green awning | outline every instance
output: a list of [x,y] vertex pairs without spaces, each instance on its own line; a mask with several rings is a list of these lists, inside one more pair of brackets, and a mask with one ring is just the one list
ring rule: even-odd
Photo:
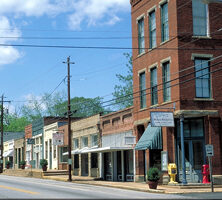
[[139,150],[154,149],[162,149],[162,134],[161,127],[151,127],[150,123],[146,129],[138,142],[135,147],[135,150]]

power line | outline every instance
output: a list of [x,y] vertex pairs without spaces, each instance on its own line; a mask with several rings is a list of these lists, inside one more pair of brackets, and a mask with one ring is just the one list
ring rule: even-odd
[[[114,47],[104,46],[78,46],[60,45],[41,45],[29,44],[31,45],[25,44],[0,44],[0,46],[9,47],[7,46],[18,47],[22,47],[39,48],[60,48],[77,49],[94,49],[111,50],[129,50],[136,49],[140,49],[142,48],[132,47],[118,47],[112,46]],[[202,50],[204,49],[202,48],[179,48],[181,47],[175,48],[170,48],[164,47],[166,48],[159,48],[159,47],[154,50],[182,50],[186,51],[195,50]],[[204,50],[211,50],[209,51],[216,50],[222,50],[222,48],[205,48]],[[142,49],[146,49],[148,50],[152,48],[145,48],[145,47]]]

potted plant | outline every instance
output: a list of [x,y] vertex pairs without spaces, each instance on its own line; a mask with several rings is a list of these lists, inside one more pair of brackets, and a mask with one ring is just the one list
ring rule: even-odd
[[9,169],[11,164],[11,162],[12,161],[8,160],[6,162],[6,168]]
[[42,159],[40,160],[40,164],[41,166],[43,171],[47,171],[47,169],[48,161],[46,159]]
[[149,169],[147,175],[148,184],[150,189],[156,189],[158,184],[158,180],[160,179],[160,172],[158,168],[154,167],[153,167]]
[[22,160],[21,162],[20,160],[20,165],[21,169],[25,169],[26,161]]

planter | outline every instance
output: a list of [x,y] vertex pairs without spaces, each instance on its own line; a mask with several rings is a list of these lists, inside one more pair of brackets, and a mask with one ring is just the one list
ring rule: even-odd
[[6,165],[6,168],[9,169],[10,167],[10,165]]
[[42,166],[42,170],[45,171],[47,171],[47,166]]
[[158,181],[149,181],[147,182],[148,184],[150,189],[157,189]]
[[25,169],[25,165],[21,165],[21,169]]

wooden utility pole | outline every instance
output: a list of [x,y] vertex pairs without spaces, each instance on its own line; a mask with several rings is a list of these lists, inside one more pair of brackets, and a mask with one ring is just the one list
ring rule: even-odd
[[0,157],[1,155],[0,164],[0,173],[3,173],[3,137],[4,127],[3,123],[4,117],[4,108],[3,103],[6,102],[11,102],[9,101],[4,101],[4,95],[2,95],[1,102],[1,152]]
[[68,181],[72,182],[72,176],[71,171],[72,167],[71,150],[71,117],[72,113],[71,115],[70,102],[70,64],[75,64],[74,62],[70,62],[70,57],[71,56],[67,57],[67,62],[63,62],[63,63],[67,63],[67,74],[68,72],[67,78],[67,82],[68,82],[67,86],[68,100],[67,107],[68,123],[68,162],[69,176]]

